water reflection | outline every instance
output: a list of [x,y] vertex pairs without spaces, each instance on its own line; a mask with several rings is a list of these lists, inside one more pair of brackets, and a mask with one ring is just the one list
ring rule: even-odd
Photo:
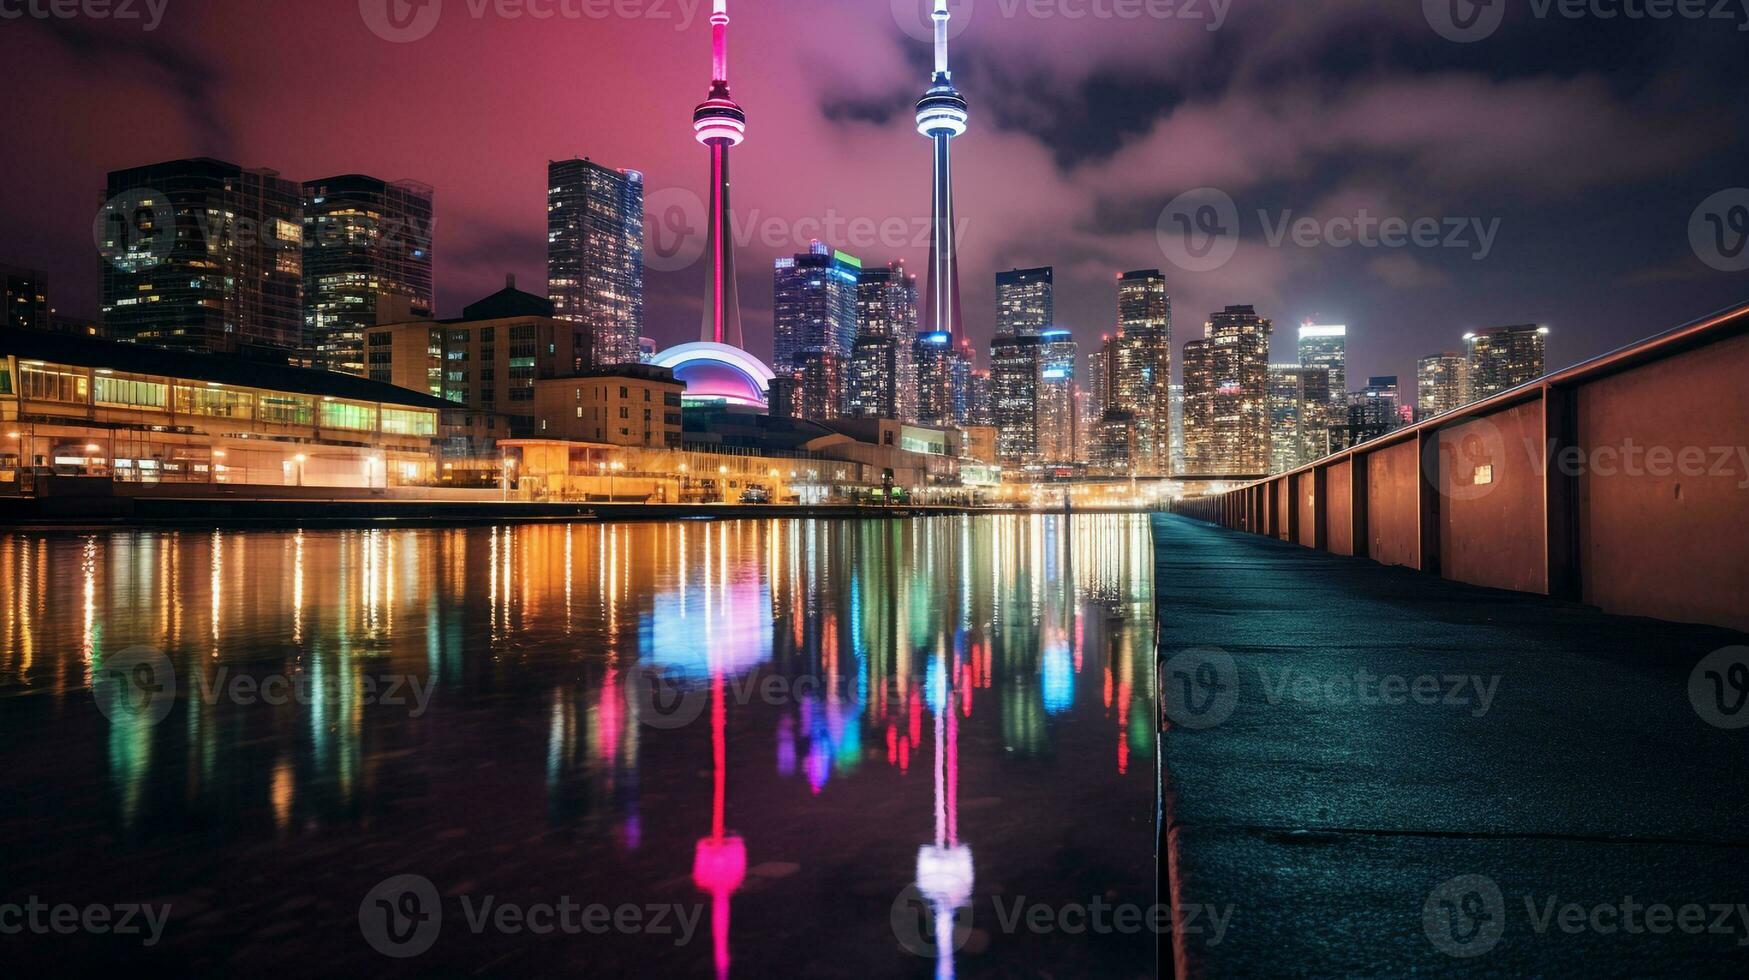
[[[819,933],[870,948],[887,971],[925,962],[893,948],[889,898],[914,883],[944,937],[979,888],[1040,875],[1026,840],[1097,849],[1110,828],[1078,825],[1048,801],[1001,802],[1011,787],[1047,785],[1100,811],[1133,814],[1136,882],[1151,874],[1151,548],[1142,518],[1087,515],[844,522],[803,520],[320,532],[134,532],[98,536],[0,536],[0,718],[16,754],[46,729],[76,741],[85,731],[102,738],[109,816],[144,855],[194,826],[221,835],[197,846],[215,849],[385,824],[409,831],[438,786],[489,785],[507,798],[471,800],[507,827],[524,819],[511,800],[533,786],[547,830],[524,832],[542,863],[585,860],[596,874],[681,901],[668,882],[679,873],[711,904],[711,970],[727,977],[732,961],[767,968],[796,953],[759,942],[802,895],[827,886],[788,869],[820,867],[853,842],[898,840],[915,862],[865,868],[868,916],[815,923]],[[168,652],[181,694],[166,721],[99,715],[88,691],[108,655],[141,646]],[[649,673],[706,697],[691,725],[651,716]],[[236,696],[241,678],[262,693],[270,677],[311,693],[276,704]],[[426,692],[428,710],[388,700],[388,683]],[[47,831],[37,841],[52,872],[55,850],[76,845]],[[1002,957],[1025,940],[997,935],[983,955]],[[941,943],[936,975],[954,973],[952,944]],[[963,835],[961,786],[977,788]],[[1016,829],[1015,804],[1035,826]]]

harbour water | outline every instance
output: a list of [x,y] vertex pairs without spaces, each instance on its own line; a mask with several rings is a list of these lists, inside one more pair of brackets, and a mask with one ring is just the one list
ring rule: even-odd
[[[312,976],[391,974],[739,976],[1145,976],[1155,972],[1156,933],[1142,926],[1156,903],[1152,554],[1146,517],[1016,515],[856,521],[790,519],[344,531],[136,531],[0,535],[0,865],[0,905],[38,905],[44,925],[0,938],[15,970],[85,971],[114,966]],[[53,928],[55,906],[107,910],[109,927]],[[130,907],[137,923],[164,909],[156,936],[115,928]]]

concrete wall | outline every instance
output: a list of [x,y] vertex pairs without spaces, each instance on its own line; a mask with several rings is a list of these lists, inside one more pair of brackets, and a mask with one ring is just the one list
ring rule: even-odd
[[1362,458],[1367,470],[1367,536],[1369,556],[1382,563],[1420,568],[1418,507],[1420,472],[1416,443],[1409,439],[1367,454]]
[[1518,591],[1546,592],[1545,546],[1545,479],[1542,404],[1540,400],[1513,406],[1437,432],[1437,475],[1441,573],[1448,579]]
[[[1580,386],[1576,395],[1578,440],[1589,461],[1577,477],[1579,574],[1584,601],[1610,610],[1685,621],[1712,622],[1749,630],[1749,463],[1744,457],[1749,435],[1749,334]],[[1646,449],[1636,474],[1627,463],[1629,446]],[[1668,467],[1659,449],[1670,454]]]
[[1350,498],[1352,491],[1351,477],[1352,463],[1345,459],[1328,467],[1326,473],[1326,509],[1328,528],[1328,550],[1339,555],[1354,555],[1352,527],[1353,517]]
[[1305,545],[1429,571],[1463,582],[1584,601],[1609,612],[1749,629],[1749,381],[1749,309],[1748,305],[1676,330],[1284,475],[1208,498],[1180,501],[1175,511]]

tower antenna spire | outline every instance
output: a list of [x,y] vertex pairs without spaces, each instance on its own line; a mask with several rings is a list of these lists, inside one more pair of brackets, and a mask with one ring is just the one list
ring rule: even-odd
[[711,174],[708,236],[709,290],[701,328],[701,341],[740,348],[744,346],[735,279],[734,248],[729,197],[730,185],[729,150],[745,140],[746,114],[730,95],[727,77],[727,29],[729,22],[726,0],[714,0],[710,22],[712,26],[713,77],[707,99],[695,109],[693,121],[696,139],[711,150]]
[[919,381],[919,418],[926,425],[951,425],[963,422],[966,380],[970,365],[956,344],[963,339],[953,196],[951,141],[967,130],[968,104],[953,85],[948,65],[948,0],[935,0],[932,17],[934,24],[934,72],[929,88],[917,104],[916,120],[919,133],[931,141],[933,154],[932,221],[929,282],[927,288],[923,330],[915,352]]

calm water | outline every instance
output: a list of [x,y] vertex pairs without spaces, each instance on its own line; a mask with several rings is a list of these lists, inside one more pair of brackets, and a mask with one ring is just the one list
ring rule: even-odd
[[1153,621],[1151,551],[1145,517],[1083,515],[842,522],[803,520],[328,532],[164,532],[0,536],[0,904],[170,905],[159,943],[145,948],[140,935],[0,935],[0,952],[15,969],[83,970],[111,964],[320,975],[364,973],[711,976],[1150,975],[1155,965],[1152,933],[1031,928],[1013,916],[1080,906],[1154,903]]

